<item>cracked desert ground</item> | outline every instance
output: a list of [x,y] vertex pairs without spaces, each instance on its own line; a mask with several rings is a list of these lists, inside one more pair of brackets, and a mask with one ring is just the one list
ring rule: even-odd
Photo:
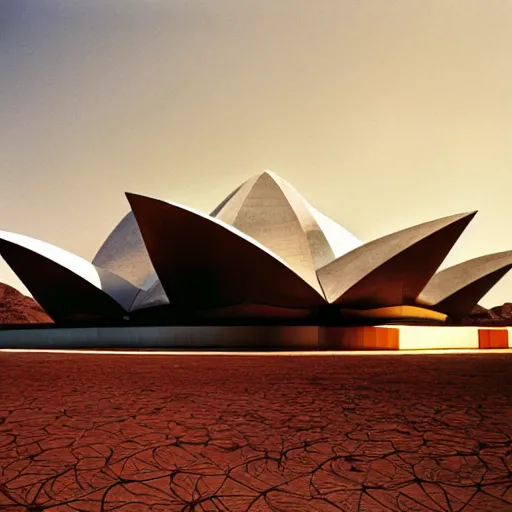
[[508,353],[388,355],[150,355],[4,352],[0,354],[0,511],[248,511],[512,511],[512,355]]

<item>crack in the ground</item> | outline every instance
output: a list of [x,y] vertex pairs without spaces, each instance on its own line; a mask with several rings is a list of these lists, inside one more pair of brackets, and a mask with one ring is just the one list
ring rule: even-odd
[[512,360],[505,355],[386,356],[356,357],[112,356],[114,355],[0,354],[0,510],[16,512],[127,511],[352,511],[456,512],[512,510]]

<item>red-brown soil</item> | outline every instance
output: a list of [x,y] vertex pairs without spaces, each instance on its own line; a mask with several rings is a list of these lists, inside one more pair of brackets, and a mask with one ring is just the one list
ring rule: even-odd
[[508,354],[284,356],[194,356],[4,353],[0,353],[0,511],[46,510],[53,512],[88,511],[341,511],[452,511],[477,512],[512,510],[512,357]]
[[0,324],[52,323],[50,318],[35,300],[24,295],[14,288],[6,284],[0,283]]

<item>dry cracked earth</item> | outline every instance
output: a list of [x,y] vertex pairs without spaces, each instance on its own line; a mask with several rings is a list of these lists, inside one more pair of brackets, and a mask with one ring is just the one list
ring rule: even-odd
[[0,353],[0,511],[236,511],[512,511],[512,357],[508,354],[373,356],[221,356]]

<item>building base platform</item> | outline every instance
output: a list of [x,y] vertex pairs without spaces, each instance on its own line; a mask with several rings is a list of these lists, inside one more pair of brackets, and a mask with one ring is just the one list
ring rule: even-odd
[[105,327],[5,329],[0,331],[0,349],[12,348],[65,349],[128,349],[223,350],[261,350],[265,351],[280,350],[420,350],[455,349],[503,349],[512,348],[512,327],[484,327],[406,326],[389,326],[362,327],[284,326],[159,326]]

